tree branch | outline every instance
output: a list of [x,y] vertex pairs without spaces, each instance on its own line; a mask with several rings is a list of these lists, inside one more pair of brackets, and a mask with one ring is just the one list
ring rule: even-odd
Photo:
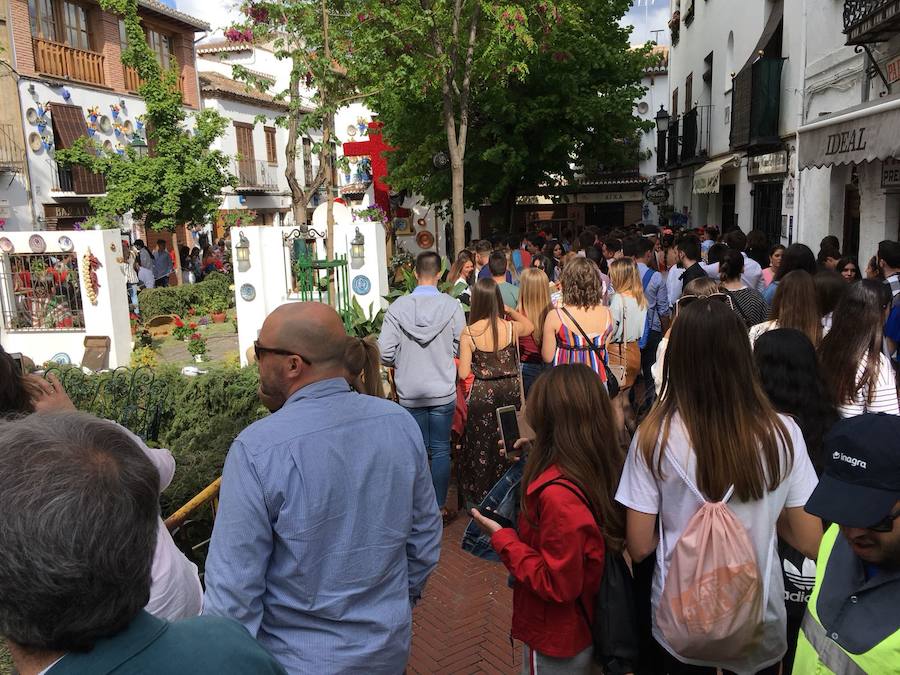
[[481,10],[481,3],[476,3],[470,24],[467,53],[464,68],[462,87],[460,98],[460,119],[459,138],[458,142],[463,156],[465,151],[468,127],[469,107],[469,99],[476,37]]

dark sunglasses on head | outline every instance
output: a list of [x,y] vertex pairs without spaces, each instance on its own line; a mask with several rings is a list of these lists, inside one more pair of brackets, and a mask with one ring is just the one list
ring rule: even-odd
[[872,531],[882,533],[888,533],[893,531],[893,521],[900,517],[900,511],[897,511],[890,514],[877,523],[867,528]]
[[257,339],[253,344],[256,360],[259,361],[261,354],[266,353],[288,356],[296,356],[309,366],[312,363],[305,357],[297,353],[292,351],[275,348],[266,347],[261,345]]
[[732,299],[728,294],[722,293],[714,293],[706,296],[690,295],[682,295],[675,303],[675,307],[678,309],[682,309],[687,306],[698,300],[713,300],[721,302],[724,304],[728,305],[731,310],[734,311],[734,307]]

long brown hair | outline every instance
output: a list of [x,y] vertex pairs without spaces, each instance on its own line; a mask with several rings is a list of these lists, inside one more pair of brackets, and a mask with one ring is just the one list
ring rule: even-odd
[[814,345],[819,345],[822,330],[821,319],[818,312],[818,303],[815,287],[812,276],[804,270],[795,270],[785,275],[779,282],[772,304],[769,319],[777,321],[780,328],[793,328],[806,334]]
[[[882,281],[865,280],[850,286],[834,311],[831,330],[823,339],[819,349],[823,379],[835,405],[839,406],[853,400],[858,393],[868,388],[867,404],[872,402],[880,364],[884,312],[890,300]],[[861,379],[857,375],[860,363],[865,359],[865,365]]]
[[603,285],[599,275],[599,268],[589,259],[576,256],[565,262],[560,279],[563,303],[567,306],[580,308],[587,310],[602,304],[603,297]]
[[531,320],[534,326],[533,337],[539,348],[542,343],[542,332],[545,319],[550,307],[549,279],[543,271],[537,268],[528,268],[523,270],[520,279],[520,290],[518,306],[518,310]]
[[616,439],[611,403],[602,383],[594,371],[582,364],[565,364],[548,370],[537,379],[529,393],[526,416],[536,435],[525,465],[522,481],[522,509],[527,519],[531,514],[531,506],[525,498],[527,487],[549,467],[556,465],[564,477],[579,487],[602,526],[602,533],[608,546],[615,551],[622,550],[625,526],[623,511],[614,498],[624,463],[624,453]]
[[381,398],[385,397],[381,379],[380,360],[380,350],[373,336],[362,338],[348,337],[347,346],[345,350],[344,361],[348,375],[347,380],[355,390],[360,393]]
[[469,318],[469,327],[481,320],[487,320],[489,325],[493,342],[493,350],[495,354],[499,351],[499,325],[504,313],[504,304],[498,284],[492,278],[482,278],[472,288]]
[[[663,368],[662,396],[639,428],[638,448],[655,478],[662,479],[664,452],[669,439],[672,421],[677,412],[681,419],[696,457],[697,488],[710,499],[720,499],[733,483],[737,499],[744,501],[758,500],[781,483],[793,459],[793,449],[789,434],[761,387],[744,322],[726,305],[715,300],[699,299],[680,310],[673,324]],[[788,464],[782,468],[780,447],[783,443],[787,456]],[[710,335],[716,340],[715,349],[709,350]]]
[[[462,271],[466,263],[471,262],[474,266],[474,256],[467,250],[462,250],[457,256],[455,261],[450,268],[447,279],[450,283],[455,285],[462,275]],[[470,279],[466,279],[466,282],[469,283]]]
[[648,305],[636,264],[632,258],[623,258],[613,260],[609,267],[610,275],[610,280],[616,293],[625,295],[629,295],[634,298],[642,309],[647,307]]

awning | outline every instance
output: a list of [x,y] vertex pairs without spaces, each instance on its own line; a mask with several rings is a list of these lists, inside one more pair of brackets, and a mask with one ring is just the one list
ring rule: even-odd
[[704,165],[694,173],[693,182],[693,194],[703,194],[718,193],[720,189],[720,174],[722,170],[740,167],[741,157],[739,154],[733,154],[710,162]]
[[900,94],[892,97],[864,104],[843,112],[825,117],[799,128],[799,165],[800,169],[847,164],[858,164],[900,156]]

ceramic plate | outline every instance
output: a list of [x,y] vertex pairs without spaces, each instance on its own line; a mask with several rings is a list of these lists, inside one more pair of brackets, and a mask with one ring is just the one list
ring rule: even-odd
[[645,102],[640,102],[637,106],[638,112],[641,114],[646,114],[649,110],[649,105]]
[[35,234],[29,238],[29,246],[32,252],[40,254],[46,250],[46,243],[42,236]]
[[123,131],[128,135],[133,134],[134,129],[133,124],[130,120],[126,120],[122,126]]
[[255,288],[252,284],[246,283],[241,286],[240,291],[241,298],[246,301],[250,302],[254,300],[256,296],[256,292]]
[[29,134],[28,140],[29,146],[33,151],[37,152],[41,150],[43,146],[43,140],[41,136],[37,132],[33,132]]
[[67,236],[61,236],[58,240],[59,248],[64,252],[68,252],[73,251],[74,245],[71,239]]
[[103,149],[108,152],[110,153],[114,152],[114,148],[112,143],[110,140],[106,140],[103,144]]
[[14,250],[14,246],[11,240],[5,237],[0,238],[0,251],[7,253],[12,253]]
[[38,116],[37,112],[35,108],[28,108],[26,112],[26,118],[29,123],[33,125],[37,124],[38,120]]
[[347,131],[348,136],[353,137],[357,135],[358,131],[356,126],[355,125],[352,125],[348,126]]
[[419,218],[417,221],[417,225],[422,228],[426,227],[427,225],[427,221],[423,218]]
[[421,249],[429,249],[433,246],[434,242],[434,236],[431,232],[427,231],[420,231],[416,236],[416,242]]
[[102,115],[99,119],[98,123],[99,127],[103,133],[108,134],[112,132],[112,125],[110,120],[108,116]]

